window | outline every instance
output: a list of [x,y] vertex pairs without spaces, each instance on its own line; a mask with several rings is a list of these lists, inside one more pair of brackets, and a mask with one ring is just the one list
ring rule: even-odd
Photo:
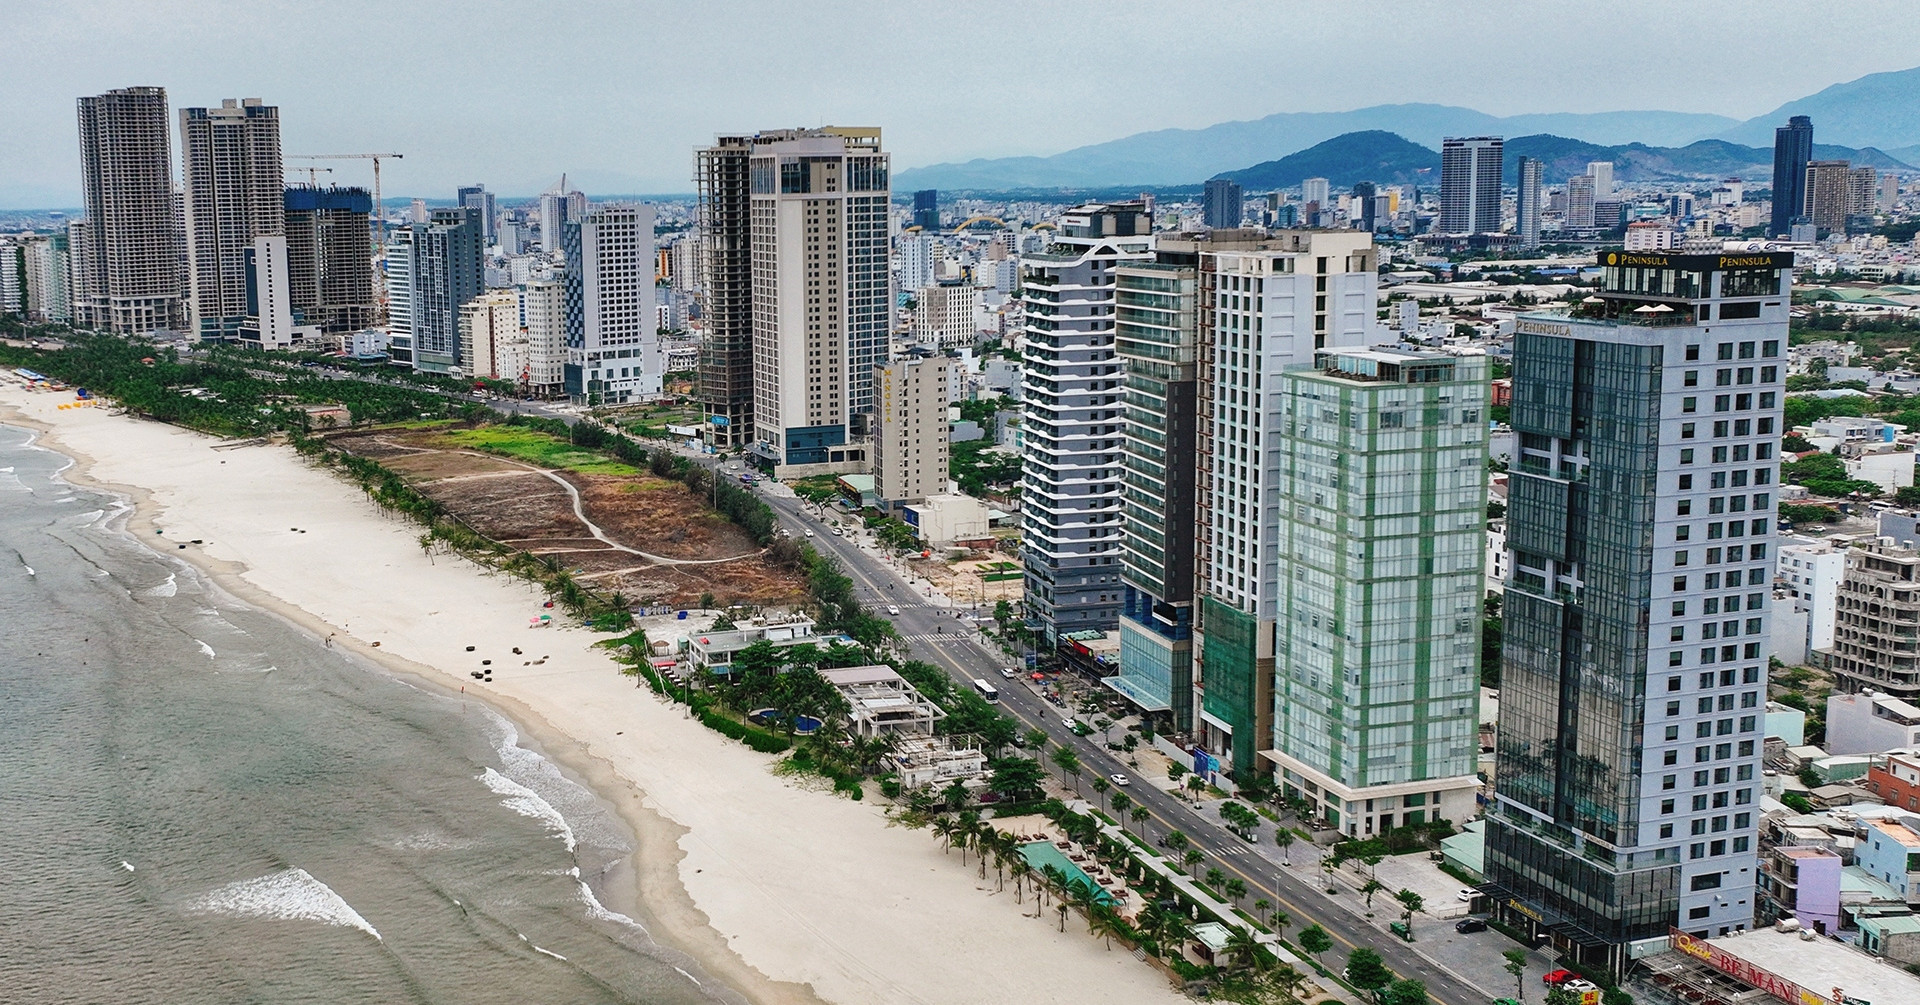
[[1690,883],[1690,890],[1695,892],[1721,888],[1722,873],[1708,873],[1693,877]]
[[1733,343],[1721,343],[1716,345],[1716,358],[1719,360],[1733,360],[1735,347]]
[[1698,375],[1698,371],[1692,370],[1684,371],[1683,384],[1686,387],[1697,387],[1699,382]]
[[[1679,475],[1678,490],[1687,491],[1693,488],[1693,477],[1689,474]],[[1681,500],[1678,504],[1678,511],[1680,515],[1687,515],[1690,511],[1691,500]]]
[[1693,413],[1697,411],[1697,398],[1689,396],[1682,399],[1682,409],[1683,413]]
[[1685,360],[1690,361],[1696,361],[1700,359],[1700,346],[1697,344],[1690,344],[1685,346]]
[[[1690,422],[1681,423],[1681,437],[1690,439],[1695,437],[1695,424]],[[1683,463],[1688,462],[1683,458]]]
[[1683,448],[1680,452],[1680,464],[1690,464],[1694,463],[1694,452],[1692,448]]

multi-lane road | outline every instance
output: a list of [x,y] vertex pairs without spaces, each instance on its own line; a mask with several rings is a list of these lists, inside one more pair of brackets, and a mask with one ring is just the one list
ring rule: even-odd
[[[1069,712],[1048,703],[1028,685],[1002,680],[997,671],[1008,663],[1002,652],[981,640],[974,622],[955,618],[957,607],[930,602],[925,592],[897,574],[885,561],[847,538],[836,536],[797,499],[760,494],[797,536],[809,528],[817,534],[810,543],[835,557],[876,609],[897,604],[902,612],[892,620],[915,654],[940,665],[962,683],[981,677],[1000,685],[1001,707],[1026,729],[1041,728],[1053,742],[1073,749],[1091,776],[1132,771],[1106,747],[1099,736],[1080,737],[1065,726]],[[1267,899],[1291,916],[1294,932],[1317,923],[1332,935],[1337,947],[1327,962],[1362,944],[1376,950],[1395,974],[1424,981],[1436,1005],[1484,1005],[1490,996],[1333,902],[1313,879],[1276,866],[1182,800],[1148,783],[1130,784],[1127,794],[1150,812],[1145,838],[1156,843],[1170,831],[1179,829],[1208,857],[1202,868],[1217,868],[1246,882],[1250,899]]]

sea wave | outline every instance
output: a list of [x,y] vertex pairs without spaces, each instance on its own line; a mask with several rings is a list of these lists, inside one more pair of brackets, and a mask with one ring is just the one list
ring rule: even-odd
[[167,598],[178,594],[177,574],[169,574],[164,582],[141,592],[145,596]]
[[560,834],[569,852],[576,850],[576,839],[573,831],[561,813],[535,791],[488,766],[479,778],[490,790],[502,797],[501,804],[523,815],[543,821],[550,829]]
[[359,929],[381,940],[379,932],[331,888],[302,869],[296,868],[254,879],[236,882],[209,892],[189,903],[187,913],[195,914],[310,921]]

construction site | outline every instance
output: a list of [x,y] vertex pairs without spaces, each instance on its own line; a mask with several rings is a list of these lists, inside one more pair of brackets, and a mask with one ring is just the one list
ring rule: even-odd
[[806,602],[805,583],[801,572],[771,562],[749,534],[712,510],[683,483],[654,475],[537,434],[521,434],[490,451],[472,447],[486,429],[445,428],[369,430],[330,437],[331,445],[388,467],[473,530],[505,546],[555,560],[580,583],[622,594],[643,606],[693,607],[709,594],[717,605],[790,606]]

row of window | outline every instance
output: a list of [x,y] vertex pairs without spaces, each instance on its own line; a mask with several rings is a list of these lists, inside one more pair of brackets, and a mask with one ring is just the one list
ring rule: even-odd
[[[1756,349],[1764,358],[1778,358],[1780,345],[1777,340],[1765,340],[1757,343],[1753,341],[1716,343],[1716,358],[1723,361],[1737,358],[1742,360],[1755,358]],[[1690,344],[1685,347],[1685,361],[1698,361],[1701,357],[1701,346],[1697,344]]]
[[[1762,542],[1746,546],[1734,545],[1707,548],[1704,552],[1704,562],[1709,565],[1749,561],[1765,560],[1768,546]],[[1674,552],[1673,563],[1674,567],[1683,567],[1689,565],[1690,555],[1689,550],[1683,549]],[[1744,503],[1744,497],[1735,497],[1735,503]],[[1755,496],[1756,500],[1765,499],[1763,495]],[[1756,509],[1761,507],[1756,502]]]

